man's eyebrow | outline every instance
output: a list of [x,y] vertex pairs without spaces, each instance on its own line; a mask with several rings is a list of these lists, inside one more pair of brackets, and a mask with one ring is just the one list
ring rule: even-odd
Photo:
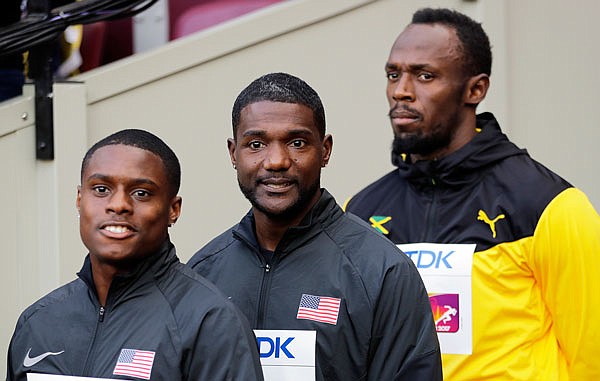
[[[99,180],[97,181],[108,182],[112,182],[113,180],[112,176],[106,175],[104,174],[94,173],[87,178],[86,181]],[[134,185],[148,185],[156,187],[158,187],[158,184],[157,184],[153,181],[147,178],[134,178],[129,181],[129,182]]]
[[312,135],[313,133],[311,129],[307,128],[301,128],[297,129],[293,129],[288,132],[288,135],[297,136],[303,136]]
[[[287,132],[287,135],[292,136],[305,136],[312,135],[313,133],[311,129],[307,126],[306,128],[300,128],[292,129]],[[267,132],[263,130],[246,130],[242,135],[242,137],[263,137],[267,135]]]
[[253,136],[261,137],[266,135],[266,132],[262,130],[246,130],[242,135],[242,137]]
[[387,63],[386,62],[385,67],[386,70],[391,69],[397,69],[397,65],[396,65],[392,63]]
[[[410,70],[414,71],[415,70],[420,70],[424,69],[431,68],[430,64],[423,63],[419,64],[420,63],[413,63],[415,64],[411,64],[407,65],[409,69]],[[391,63],[386,63],[385,68],[387,70],[396,70],[398,69],[398,65]]]

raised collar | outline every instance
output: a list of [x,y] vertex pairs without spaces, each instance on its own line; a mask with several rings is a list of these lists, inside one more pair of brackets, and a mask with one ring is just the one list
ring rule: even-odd
[[[343,212],[332,195],[325,188],[321,189],[322,194],[318,201],[297,226],[289,227],[276,248],[275,253],[283,255],[292,251],[301,246],[341,216]],[[251,209],[233,230],[234,235],[241,239],[258,252],[260,249],[256,237],[254,225],[254,217]]]
[[[109,292],[107,300],[107,305],[119,299],[130,290],[138,286],[152,281],[163,274],[175,263],[179,261],[177,257],[175,248],[168,237],[156,253],[144,259],[129,273],[116,276],[113,280]],[[95,297],[97,297],[95,286],[93,280],[92,268],[89,253],[85,258],[81,269],[77,274],[79,278],[83,280]]]
[[461,187],[477,181],[482,174],[481,169],[510,156],[521,155],[526,155],[527,151],[519,148],[508,140],[507,136],[503,134],[500,127],[492,113],[482,113],[476,117],[476,126],[479,132],[470,142],[455,152],[438,160],[425,160],[412,163],[408,155],[404,161],[393,157],[393,162],[398,168],[399,175],[408,181],[420,187],[442,186],[453,187]]

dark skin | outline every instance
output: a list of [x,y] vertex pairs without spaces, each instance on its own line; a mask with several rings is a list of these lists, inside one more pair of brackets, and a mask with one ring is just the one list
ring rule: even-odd
[[326,166],[331,154],[333,142],[331,135],[321,137],[315,124],[312,110],[304,105],[264,101],[247,105],[241,112],[240,120],[235,139],[228,139],[228,147],[232,164],[237,169],[238,181],[243,192],[252,203],[258,244],[265,249],[274,251],[287,229],[298,224],[321,196],[320,185],[321,168]]
[[148,151],[136,147],[121,145],[109,145],[100,148],[94,153],[82,175],[82,182],[77,191],[77,205],[80,215],[80,232],[83,243],[89,249],[93,278],[100,304],[105,305],[109,288],[115,276],[128,273],[141,261],[156,252],[168,237],[168,227],[178,219],[181,209],[181,197],[175,195],[168,182],[164,165],[160,157]]
[[454,29],[438,24],[410,24],[397,38],[391,50],[386,67],[386,73],[388,80],[386,93],[390,108],[390,118],[395,137],[425,142],[442,141],[439,147],[433,147],[432,152],[410,152],[413,162],[419,160],[435,160],[453,153],[469,142],[476,134],[476,106],[484,99],[489,87],[489,76],[485,74],[466,76],[463,66],[462,47]]

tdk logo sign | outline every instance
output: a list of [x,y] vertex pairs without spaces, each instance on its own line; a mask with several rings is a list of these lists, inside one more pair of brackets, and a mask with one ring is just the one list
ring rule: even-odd
[[315,373],[316,331],[302,330],[254,330],[260,355],[260,360],[262,367],[265,380],[292,380],[315,381]]
[[446,268],[451,269],[452,267],[448,259],[455,253],[454,250],[448,251],[443,251],[417,250],[411,251],[405,251],[405,253],[415,264],[419,269],[432,268],[438,269],[441,268]]
[[288,350],[288,346],[296,337],[289,337],[285,338],[281,337],[257,337],[257,341],[261,358],[268,358],[273,357],[277,359],[281,357],[284,357],[292,359],[296,357]]

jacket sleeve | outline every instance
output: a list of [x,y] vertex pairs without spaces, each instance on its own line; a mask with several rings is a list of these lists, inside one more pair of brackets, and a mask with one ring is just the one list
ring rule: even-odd
[[542,291],[542,295],[551,318],[560,349],[566,360],[569,375],[571,380],[593,380],[600,379],[600,363],[597,359],[597,354],[600,348],[600,326],[596,319],[600,314],[600,217],[583,193],[575,188],[569,188],[561,193],[547,206],[540,219],[535,231],[529,259],[534,275]]
[[370,362],[368,380],[391,380],[395,381],[422,380],[442,380],[441,355],[428,295],[418,272],[410,260],[392,267],[387,271],[375,310],[371,348],[369,352]]
[[24,313],[22,313],[17,322],[16,327],[13,334],[8,347],[7,359],[6,368],[6,381],[26,381],[26,374],[21,371],[19,364],[15,362],[14,353],[17,348],[23,346],[22,341],[23,341],[22,337],[23,327],[25,325],[24,320]]
[[12,341],[11,339],[11,343],[9,346],[7,357],[6,381],[16,381],[17,379],[14,373],[13,366],[12,356],[11,353],[12,345]]
[[185,381],[202,381],[206,380],[217,381],[263,381],[263,376],[258,353],[257,341],[247,321],[231,303],[225,303],[210,310],[205,316],[195,339],[195,344],[192,352],[188,357],[189,368]]

